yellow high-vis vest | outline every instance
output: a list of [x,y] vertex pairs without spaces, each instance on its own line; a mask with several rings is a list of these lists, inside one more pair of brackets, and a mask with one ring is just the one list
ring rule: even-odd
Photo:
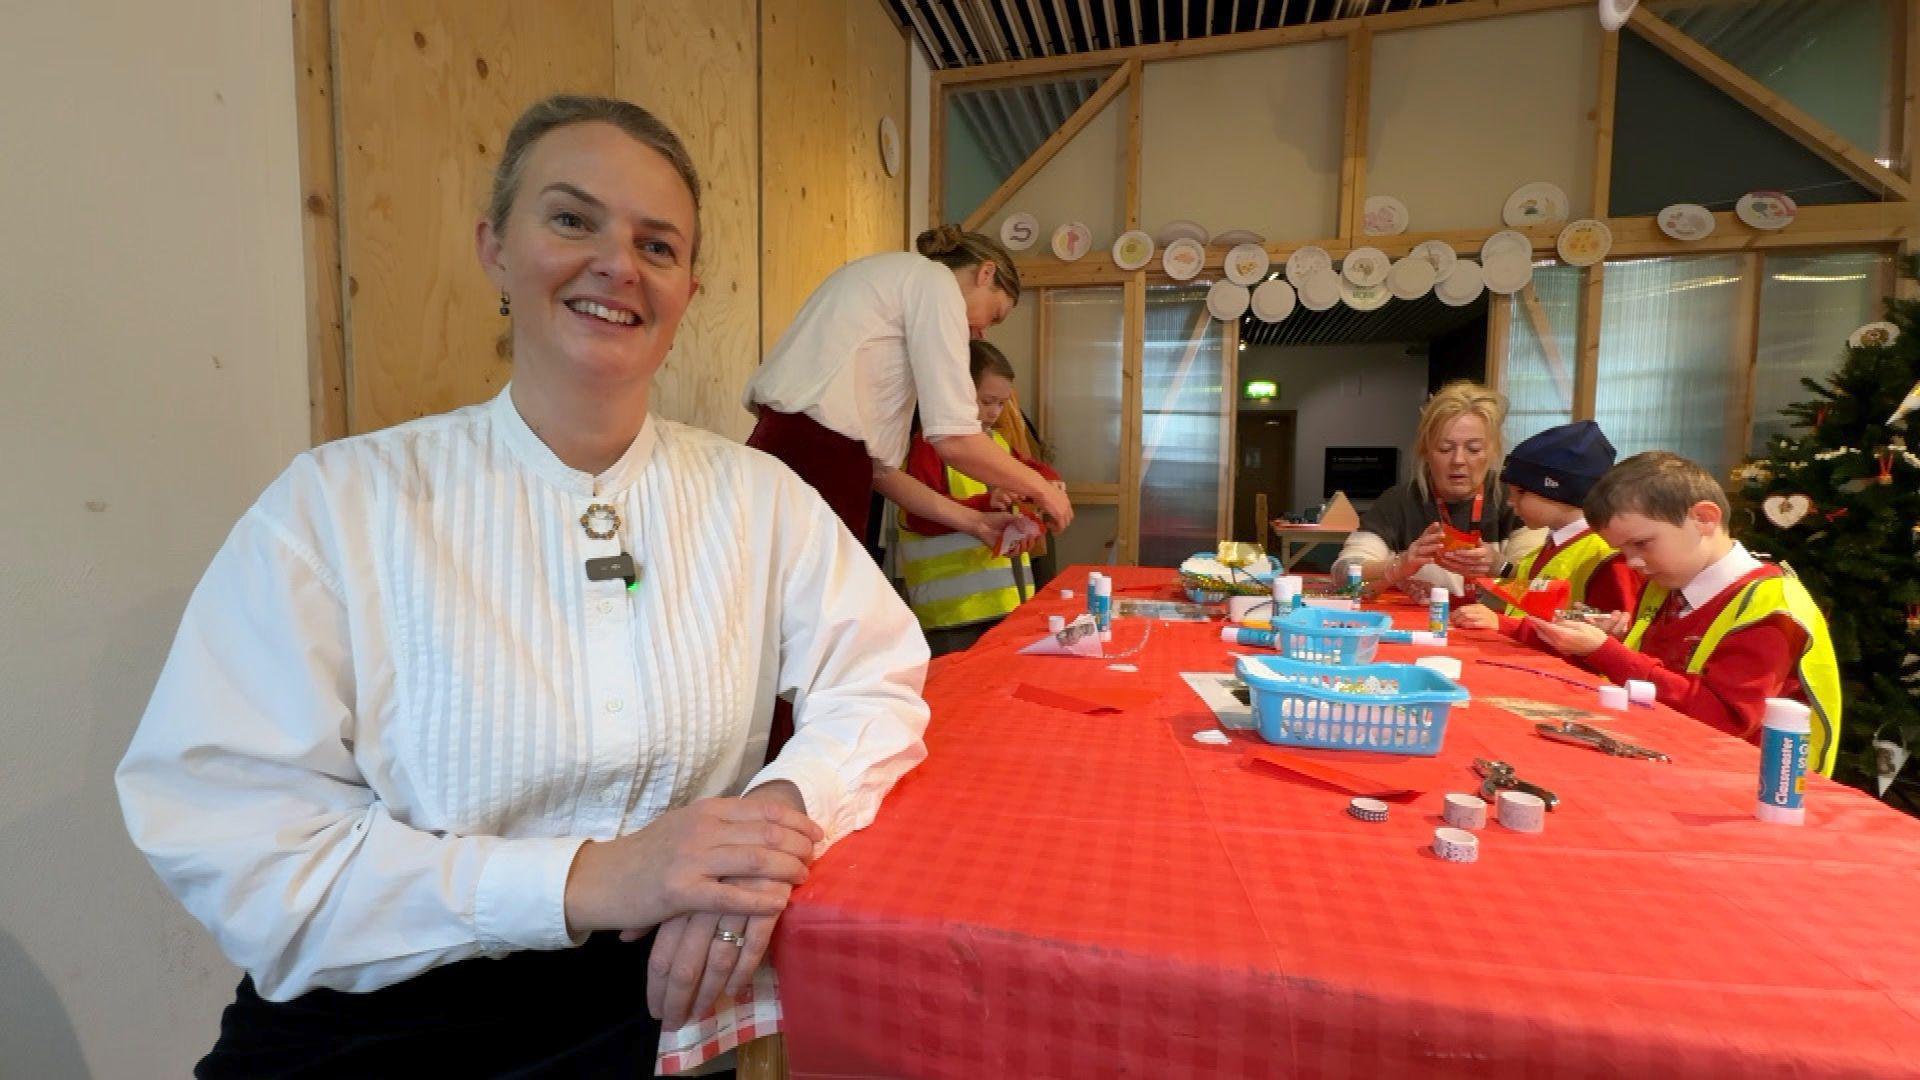
[[[1807,642],[1795,668],[1812,712],[1809,767],[1830,777],[1836,762],[1842,712],[1842,692],[1836,657],[1823,614],[1789,567],[1781,563],[1782,574],[1763,577],[1748,583],[1714,620],[1689,658],[1686,671],[1694,675],[1703,670],[1712,654],[1726,636],[1776,614],[1786,614],[1805,631]],[[1643,593],[1633,625],[1623,643],[1637,650],[1648,628],[1670,593],[1667,589],[1649,582]]]
[[[1008,615],[1022,602],[1010,558],[1000,557],[973,536],[961,532],[929,537],[912,532],[902,523],[898,530],[899,556],[909,604],[924,628],[934,629],[963,626]],[[985,493],[988,487],[949,466],[946,470],[948,493],[961,501]],[[995,431],[989,434],[1004,451],[1007,441]],[[1027,556],[1017,556],[1031,581]]]
[[[1515,591],[1524,590],[1534,579],[1566,579],[1571,585],[1571,602],[1584,603],[1587,585],[1594,571],[1606,557],[1614,553],[1612,546],[1597,532],[1589,530],[1554,552],[1536,574],[1534,568],[1543,546],[1524,556],[1515,566],[1510,581]],[[1509,603],[1504,613],[1511,617],[1524,617],[1527,613]]]

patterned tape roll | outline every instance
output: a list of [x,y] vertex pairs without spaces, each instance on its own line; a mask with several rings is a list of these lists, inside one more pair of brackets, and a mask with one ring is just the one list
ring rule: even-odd
[[1487,823],[1487,803],[1475,795],[1455,793],[1446,796],[1443,815],[1446,822],[1455,828],[1470,830],[1484,828]]
[[1386,803],[1378,799],[1358,797],[1351,800],[1348,809],[1350,815],[1361,820],[1371,822],[1385,822],[1388,816],[1388,807]]
[[1509,790],[1500,792],[1498,803],[1498,821],[1510,830],[1526,833],[1539,833],[1543,831],[1546,811],[1545,803],[1541,798],[1529,793]]
[[1436,828],[1433,843],[1433,850],[1437,856],[1446,861],[1460,863],[1476,862],[1478,855],[1478,840],[1475,835],[1462,829],[1449,827]]

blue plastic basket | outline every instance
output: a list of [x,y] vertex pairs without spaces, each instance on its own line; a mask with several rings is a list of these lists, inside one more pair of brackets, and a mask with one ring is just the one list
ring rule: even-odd
[[1349,666],[1371,664],[1383,634],[1392,628],[1392,616],[1379,612],[1343,611],[1304,607],[1289,613],[1272,624],[1275,635],[1275,649],[1291,659],[1322,664]]
[[[1249,656],[1238,659],[1237,674],[1249,686],[1256,731],[1266,741],[1277,745],[1331,749],[1350,749],[1432,757],[1441,751],[1450,706],[1467,701],[1470,695],[1462,686],[1429,669],[1412,665],[1388,664],[1342,667],[1312,664],[1280,657]],[[1398,693],[1375,695],[1350,693],[1335,688],[1338,683],[1372,676],[1397,681]]]

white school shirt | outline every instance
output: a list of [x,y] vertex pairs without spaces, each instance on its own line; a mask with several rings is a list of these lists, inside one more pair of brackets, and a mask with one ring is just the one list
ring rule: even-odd
[[1681,590],[1683,602],[1679,612],[1683,614],[1704,606],[1722,592],[1763,565],[1737,540],[1727,553],[1704,569]]
[[913,252],[897,252],[862,258],[839,268],[816,289],[763,362],[745,391],[744,404],[751,411],[762,405],[790,414],[805,414],[832,431],[864,443],[870,458],[895,469],[905,460],[916,401],[927,437],[979,435],[978,405],[969,366],[965,302],[953,270]]
[[[578,846],[638,830],[669,808],[777,778],[792,781],[831,841],[870,822],[889,787],[924,757],[926,645],[911,614],[819,496],[772,458],[706,432],[650,418],[621,461],[597,477],[568,468],[532,433],[505,392],[491,402],[304,452],[239,521],[193,594],[150,704],[116,775],[128,832],[165,882],[269,1000],[284,1001],[316,987],[365,992],[470,956],[569,947],[563,889]],[[620,553],[621,539],[590,540],[577,519],[594,502],[616,506],[640,585],[586,579],[584,560]],[[775,693],[796,691],[796,733],[775,762],[761,769]]]

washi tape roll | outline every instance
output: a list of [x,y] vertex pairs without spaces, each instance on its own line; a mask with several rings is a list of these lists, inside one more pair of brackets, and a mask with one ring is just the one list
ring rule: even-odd
[[1370,822],[1385,822],[1388,817],[1388,805],[1379,799],[1356,797],[1349,802],[1348,813],[1359,820]]
[[1599,699],[1602,706],[1609,709],[1624,710],[1629,707],[1629,694],[1626,686],[1604,685],[1599,688]]
[[1630,701],[1637,704],[1652,704],[1656,698],[1656,690],[1653,682],[1641,680],[1630,680],[1625,685]]
[[1546,806],[1542,799],[1530,793],[1509,790],[1500,792],[1498,800],[1498,821],[1507,828],[1521,833],[1539,833],[1543,831],[1546,812]]
[[1482,798],[1468,794],[1455,793],[1446,795],[1443,814],[1445,821],[1453,827],[1470,830],[1484,828],[1487,822],[1487,804]]
[[1442,827],[1435,830],[1432,848],[1437,856],[1446,861],[1458,863],[1470,863],[1478,860],[1478,838],[1471,833],[1459,828]]

